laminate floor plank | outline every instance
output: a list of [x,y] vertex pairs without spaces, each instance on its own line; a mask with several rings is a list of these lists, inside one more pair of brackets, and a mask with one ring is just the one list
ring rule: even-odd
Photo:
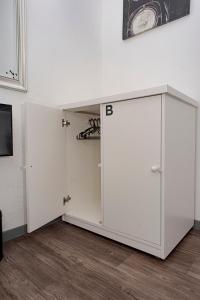
[[16,239],[5,244],[5,257],[0,264],[0,300],[67,300],[189,300],[200,300],[200,231],[192,230],[165,261],[159,259],[121,244],[68,224],[59,222]]
[[[187,274],[187,270],[189,271],[190,267],[189,262],[187,267],[183,266],[182,269],[181,265],[177,268],[173,268],[171,261],[170,263],[171,257],[167,260],[163,262],[153,257],[144,255],[144,254],[138,252],[137,254],[133,255],[129,258],[120,266],[119,265],[119,270],[135,278],[141,282],[145,282],[145,289],[149,291],[149,299],[174,299],[178,300],[191,299],[200,299],[200,290],[199,281],[193,279]],[[189,261],[194,262],[194,258],[190,257]],[[153,293],[150,291],[153,287]],[[175,259],[172,260],[175,261]]]
[[[68,251],[72,250],[73,252],[77,251],[80,255],[94,257],[99,260],[106,262],[111,265],[116,266],[123,262],[126,258],[132,254],[132,249],[128,247],[124,247],[123,245],[115,243],[111,243],[110,240],[104,238],[100,236],[93,234],[90,232],[81,230],[77,227],[74,227],[72,231],[70,226],[66,228],[66,224],[62,224],[61,228],[55,227],[53,228],[54,236],[57,241],[67,245],[68,247]],[[36,239],[43,240],[43,235],[45,235],[45,243],[47,243],[46,237],[48,236],[50,244],[52,241],[52,229],[49,229],[49,232],[40,230],[36,232]]]

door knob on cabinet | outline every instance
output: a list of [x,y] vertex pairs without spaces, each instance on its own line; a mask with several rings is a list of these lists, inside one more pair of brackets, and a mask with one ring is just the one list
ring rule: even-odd
[[162,173],[162,171],[160,167],[160,166],[155,165],[157,166],[152,166],[151,171],[154,173]]

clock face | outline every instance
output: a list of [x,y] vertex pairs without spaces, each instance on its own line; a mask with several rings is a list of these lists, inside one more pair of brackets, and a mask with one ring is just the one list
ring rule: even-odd
[[132,21],[131,28],[133,35],[136,35],[148,30],[149,30],[157,26],[158,20],[158,18],[155,10],[147,7],[148,8],[142,8],[134,17]]

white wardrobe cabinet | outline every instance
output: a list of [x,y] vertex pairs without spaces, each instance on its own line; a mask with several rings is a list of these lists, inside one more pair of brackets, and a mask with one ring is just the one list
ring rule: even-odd
[[[60,216],[67,222],[165,259],[168,255],[194,225],[194,210],[195,190],[196,126],[197,102],[168,86],[161,87],[77,103],[68,104],[56,109],[29,103],[25,105],[26,184],[27,200],[27,214],[28,232],[35,230],[52,220]],[[101,138],[78,140],[77,135],[89,127],[90,118],[101,120]]]

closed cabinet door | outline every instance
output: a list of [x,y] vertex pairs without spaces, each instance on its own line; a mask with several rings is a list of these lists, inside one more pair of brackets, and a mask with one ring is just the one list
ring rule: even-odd
[[159,245],[161,232],[160,226],[161,224],[161,131],[161,96],[156,96],[140,99],[123,101],[110,104],[104,104],[102,107],[102,173],[103,211],[103,225],[109,229],[130,237]]

